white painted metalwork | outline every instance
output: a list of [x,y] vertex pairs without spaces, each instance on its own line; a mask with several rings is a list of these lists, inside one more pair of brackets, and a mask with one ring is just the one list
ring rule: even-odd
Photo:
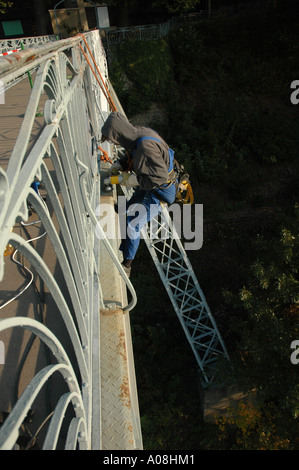
[[20,38],[2,39],[0,41],[0,53],[6,52],[11,50],[14,49],[21,48],[22,43],[25,48],[27,47],[36,45],[45,44],[51,42],[57,41],[58,37],[55,35],[43,35],[45,36],[24,37]]
[[[221,357],[229,359],[227,351],[204,295],[169,213],[168,209],[165,205],[161,214],[154,218],[152,225],[143,230],[143,236],[164,285],[190,345],[194,354],[199,367],[203,386],[214,383],[217,360]],[[156,231],[150,230],[154,226]]]
[[[32,377],[0,429],[0,449],[10,449],[15,446],[22,423],[43,388],[58,375],[63,379],[61,395],[41,427],[47,427],[43,449],[55,449],[63,433],[65,449],[101,449],[100,416],[99,323],[99,311],[106,308],[102,295],[99,272],[100,260],[99,244],[103,242],[110,256],[110,260],[116,267],[131,293],[131,303],[122,306],[124,311],[129,311],[136,305],[136,294],[106,236],[94,215],[100,201],[99,157],[97,147],[101,135],[100,130],[109,110],[109,105],[83,54],[88,48],[96,59],[104,81],[107,81],[107,68],[105,56],[98,31],[65,40],[29,48],[19,53],[17,57],[11,53],[9,62],[4,58],[0,58],[0,79],[4,85],[17,83],[20,75],[36,69],[34,83],[22,123],[6,168],[0,166],[0,278],[4,283],[9,258],[2,256],[8,246],[14,247],[22,258],[22,263],[45,288],[47,298],[51,299],[48,315],[50,319],[55,318],[55,326],[61,321],[64,333],[59,339],[48,325],[22,314],[22,296],[18,297],[20,314],[13,318],[7,313],[8,301],[0,306],[0,334],[10,330],[22,329],[27,330],[40,339],[52,353],[53,359]],[[45,235],[44,242],[51,247],[51,255],[41,251],[39,245],[25,237],[24,230],[37,223]],[[43,109],[43,121],[38,134],[34,135],[33,126],[38,107]],[[31,222],[30,216],[32,209],[38,218]],[[33,188],[32,183],[40,183],[40,189]],[[65,424],[63,417],[68,415],[69,423]],[[53,268],[53,255],[57,263]],[[95,225],[100,236],[96,236]]]

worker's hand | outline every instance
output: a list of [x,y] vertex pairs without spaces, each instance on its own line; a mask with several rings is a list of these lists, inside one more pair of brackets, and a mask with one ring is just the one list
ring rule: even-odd
[[137,177],[134,173],[122,172],[120,176],[121,178],[122,176],[122,182],[121,180],[120,184],[128,187],[132,187],[139,186],[138,179],[137,181]]
[[134,173],[122,172],[122,173],[118,175],[112,176],[109,178],[105,179],[104,183],[107,184],[119,184],[124,186],[131,187],[139,186],[139,184],[136,176]]
[[122,170],[122,166],[119,162],[119,161],[116,160],[112,165],[110,168],[108,173],[111,175],[116,175]]

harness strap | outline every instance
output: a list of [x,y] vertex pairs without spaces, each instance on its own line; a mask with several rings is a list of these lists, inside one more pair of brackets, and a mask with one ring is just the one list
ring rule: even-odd
[[[183,169],[174,158],[174,151],[168,147],[169,158],[169,162],[168,175],[170,177],[169,181],[160,187],[160,189],[166,189],[170,187],[174,182],[176,186],[176,199],[184,204],[193,204],[194,200],[193,191],[189,179],[189,175],[184,174],[180,181],[184,186],[186,190],[180,190],[175,169],[175,165],[180,168],[180,173]],[[136,147],[134,151],[135,152],[141,142],[146,139],[156,141],[161,143],[160,139],[150,136],[141,136],[137,141]],[[159,198],[158,194],[155,195]]]

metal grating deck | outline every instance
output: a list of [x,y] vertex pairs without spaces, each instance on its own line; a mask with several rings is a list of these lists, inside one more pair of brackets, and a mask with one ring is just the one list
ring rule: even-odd
[[[129,313],[124,313],[121,307],[127,304],[126,288],[122,278],[102,242],[100,250],[100,274],[102,291],[104,303],[107,308],[101,310],[100,321],[101,389],[101,412],[102,450],[131,450],[142,449],[142,444],[135,376]],[[103,192],[101,196],[101,204],[109,204],[113,206],[116,201],[115,193],[108,194]],[[109,240],[116,253],[120,253],[118,250],[119,240]],[[105,168],[110,166],[102,162],[101,167],[101,177],[105,178]],[[115,226],[118,226],[118,218],[115,213]]]

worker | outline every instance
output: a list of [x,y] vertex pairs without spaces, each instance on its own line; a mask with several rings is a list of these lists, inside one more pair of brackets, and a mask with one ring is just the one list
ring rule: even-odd
[[[121,242],[120,249],[123,253],[123,267],[129,277],[132,263],[135,257],[140,241],[140,229],[163,209],[161,204],[173,204],[176,194],[175,175],[173,167],[174,152],[156,132],[150,128],[133,126],[126,117],[119,112],[112,112],[107,119],[102,128],[102,142],[106,140],[121,147],[126,150],[126,155],[115,161],[110,170],[111,174],[119,174],[118,183],[127,187],[134,188],[134,193],[127,203],[126,224],[126,235]],[[145,209],[144,216],[139,219],[137,224],[131,224],[136,215],[136,206],[141,204]]]

